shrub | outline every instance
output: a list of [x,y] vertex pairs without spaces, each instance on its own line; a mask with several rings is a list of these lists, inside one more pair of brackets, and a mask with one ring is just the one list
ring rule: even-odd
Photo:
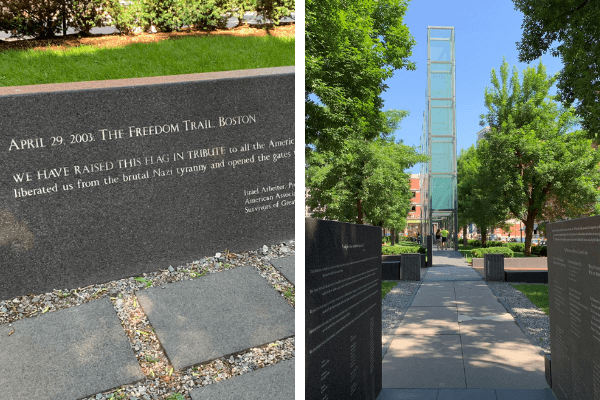
[[523,243],[516,243],[510,242],[512,243],[508,243],[507,246],[509,248],[514,252],[524,252],[525,246],[525,244]]
[[467,241],[469,246],[477,247],[481,247],[481,241],[479,240],[472,239],[468,239],[468,241]]
[[421,246],[386,246],[382,248],[382,254],[385,255],[403,254],[414,253],[426,254],[426,248]]
[[382,239],[382,243],[390,243],[391,240],[389,239],[392,237],[388,236],[383,236]]
[[290,15],[294,8],[294,0],[256,0],[256,4],[255,9],[259,18],[256,18],[258,22],[264,25],[278,25],[281,17]]
[[82,35],[89,35],[92,27],[103,26],[107,20],[108,16],[107,12],[109,8],[109,0],[69,0],[67,4],[68,13],[71,19],[69,23],[70,26],[79,30]]
[[0,0],[0,30],[9,31],[11,35],[16,37],[31,36],[38,38],[47,38],[54,37],[56,33],[60,32],[62,28],[62,4],[57,1],[43,0]]
[[180,0],[183,4],[183,13],[182,18],[184,25],[192,26],[197,29],[207,30],[226,27],[227,23],[227,13],[229,10],[226,0]]
[[547,246],[532,246],[531,249],[531,254],[533,255],[547,257]]
[[472,250],[472,254],[473,258],[483,258],[483,254],[503,254],[507,258],[514,258],[514,252],[507,247],[490,247],[488,248],[481,248]]
[[145,13],[144,0],[132,0],[127,4],[121,4],[119,0],[110,0],[109,7],[110,20],[122,34],[127,34],[138,33],[142,31],[146,31],[150,25],[150,16]]

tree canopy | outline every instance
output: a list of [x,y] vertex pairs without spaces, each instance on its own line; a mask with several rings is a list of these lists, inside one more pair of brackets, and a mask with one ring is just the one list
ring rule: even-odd
[[343,142],[343,148],[336,151],[318,149],[307,159],[306,186],[309,190],[310,197],[306,204],[314,211],[314,217],[331,219],[344,222],[367,223],[393,229],[403,229],[411,206],[410,176],[403,171],[419,162],[427,161],[427,157],[418,154],[415,148],[394,142],[389,134],[398,128],[401,118],[407,113],[393,110],[383,113],[387,116],[386,131],[374,140],[367,140],[359,134],[353,135]]
[[522,40],[517,45],[519,52],[519,61],[530,62],[549,51],[555,57],[560,56],[565,67],[560,71],[557,85],[560,99],[566,107],[576,104],[576,111],[582,119],[582,125],[587,131],[588,137],[598,139],[600,132],[600,3],[596,0],[513,0],[515,8],[524,13]]
[[509,65],[504,61],[500,69],[500,79],[492,69],[492,87],[485,90],[485,103],[489,113],[482,115],[482,123],[487,123],[492,129],[485,139],[478,144],[477,152],[482,168],[487,170],[489,193],[500,193],[492,199],[499,202],[508,209],[511,215],[522,221],[525,226],[525,253],[529,254],[535,221],[544,218],[544,210],[560,207],[563,217],[578,217],[593,211],[599,193],[600,175],[598,168],[600,153],[595,149],[584,131],[571,131],[578,121],[573,109],[562,107],[550,98],[548,92],[554,82],[554,78],[546,75],[545,66],[540,62],[536,68],[528,67],[524,70],[522,83],[517,69],[513,67],[512,74],[509,80]]
[[394,71],[402,68],[415,69],[415,64],[408,60],[415,42],[402,20],[407,9],[407,0],[358,0],[349,2],[340,0],[307,0],[306,5],[305,80],[305,136],[308,154],[312,149],[311,145],[319,142],[320,148],[330,150],[341,149],[344,140],[358,133],[366,139],[372,139],[385,130],[387,120],[382,111],[383,102],[380,95],[386,88],[384,80],[391,77]]

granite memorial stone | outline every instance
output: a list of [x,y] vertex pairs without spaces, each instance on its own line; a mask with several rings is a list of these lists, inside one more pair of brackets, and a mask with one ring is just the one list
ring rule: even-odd
[[239,252],[294,238],[294,67],[271,69],[10,88],[0,88],[0,274],[0,299],[106,282],[185,263],[226,249]]
[[382,280],[400,280],[400,261],[382,261]]
[[484,254],[484,279],[487,281],[505,281],[504,266],[504,254]]
[[600,216],[585,218],[547,224],[549,303],[551,350],[551,378],[552,390],[558,400],[600,399]]
[[402,254],[402,258],[400,272],[400,280],[420,281],[420,273],[422,262],[421,254],[417,253],[410,253],[408,254]]
[[382,368],[381,261],[381,228],[377,227],[344,223],[307,218],[305,222],[305,252],[306,308],[305,312],[306,342],[305,369],[306,385],[305,395],[307,399],[322,400],[347,399],[376,400],[382,388]]

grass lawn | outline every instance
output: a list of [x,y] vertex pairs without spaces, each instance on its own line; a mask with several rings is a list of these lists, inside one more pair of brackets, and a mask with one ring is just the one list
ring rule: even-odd
[[549,315],[549,304],[548,285],[511,285],[516,289],[523,293],[531,302],[539,308],[547,315]]
[[399,282],[391,281],[384,281],[382,282],[382,286],[381,293],[382,299],[390,292],[392,288],[396,286],[398,283]]
[[294,37],[256,36],[240,36],[211,35],[207,36],[191,36],[151,43],[136,43],[125,46],[108,48],[86,45],[61,49],[35,50],[8,50],[0,52],[0,86],[13,86],[54,83],[160,76],[235,70],[287,66],[293,66],[295,61]]

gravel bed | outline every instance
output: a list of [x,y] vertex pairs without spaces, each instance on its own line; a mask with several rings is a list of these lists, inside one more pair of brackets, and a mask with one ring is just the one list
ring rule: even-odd
[[382,301],[382,336],[392,335],[399,325],[409,305],[409,302],[417,289],[420,282],[412,281],[398,281],[398,284],[393,288],[391,290]]
[[27,295],[0,301],[0,324],[11,323],[24,318],[35,317],[44,313],[79,305],[100,298],[109,296],[146,378],[142,381],[89,397],[83,400],[120,399],[145,400],[167,399],[171,400],[190,399],[189,392],[193,388],[210,384],[292,358],[295,352],[295,341],[293,337],[222,357],[207,363],[175,371],[168,359],[137,299],[136,292],[154,286],[162,286],[168,283],[192,279],[245,265],[252,265],[286,300],[291,306],[295,308],[295,287],[269,263],[271,259],[295,255],[295,241],[290,241],[237,254],[226,251],[177,267],[169,266],[162,270],[133,277],[75,289],[60,289],[47,293]]
[[511,284],[524,284],[535,285],[531,283],[497,282],[488,281],[487,284],[495,295],[508,306],[511,313],[526,330],[525,333],[534,344],[540,346],[546,353],[550,353],[550,329],[549,316],[532,303],[527,298],[524,294],[514,288]]

